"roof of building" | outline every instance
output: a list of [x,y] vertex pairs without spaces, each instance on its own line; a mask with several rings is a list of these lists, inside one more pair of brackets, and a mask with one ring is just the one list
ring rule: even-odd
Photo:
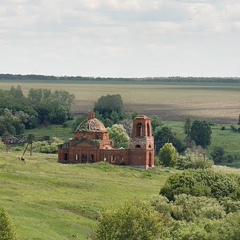
[[80,131],[97,132],[107,132],[106,128],[105,127],[102,122],[97,119],[92,112],[89,112],[88,115],[88,119],[82,122],[78,127],[76,131]]
[[150,119],[148,117],[144,115],[140,115],[140,116],[135,117],[135,119]]

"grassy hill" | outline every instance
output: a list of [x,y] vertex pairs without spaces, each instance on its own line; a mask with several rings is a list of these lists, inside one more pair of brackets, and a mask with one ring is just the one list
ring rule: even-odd
[[83,240],[89,238],[96,227],[96,221],[100,213],[106,209],[118,206],[130,199],[137,198],[141,200],[148,200],[153,196],[157,194],[167,178],[177,170],[163,169],[157,168],[149,170],[143,170],[126,167],[115,166],[103,163],[83,165],[65,165],[57,163],[57,155],[33,154],[35,155],[27,157],[26,163],[19,161],[18,157],[22,154],[1,152],[0,167],[0,179],[1,183],[0,194],[0,203],[5,209],[16,227],[17,234],[21,240],[34,239],[79,239]]

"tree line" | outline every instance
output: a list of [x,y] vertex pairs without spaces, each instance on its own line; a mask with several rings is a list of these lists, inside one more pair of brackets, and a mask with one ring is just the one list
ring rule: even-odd
[[61,76],[45,75],[27,74],[29,75],[15,74],[0,74],[0,81],[22,81],[26,80],[31,81],[88,81],[107,82],[111,81],[128,82],[163,82],[206,82],[229,83],[240,83],[240,78],[238,77],[183,77],[178,76],[162,77],[151,77],[135,78],[107,77],[100,77],[78,76]]

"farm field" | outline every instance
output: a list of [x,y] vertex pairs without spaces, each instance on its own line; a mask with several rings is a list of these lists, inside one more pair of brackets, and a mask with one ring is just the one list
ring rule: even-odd
[[0,88],[4,89],[8,89],[12,86],[20,85],[24,93],[27,93],[30,88],[45,88],[55,90],[66,90],[75,95],[76,99],[72,110],[76,116],[94,108],[94,104],[101,96],[109,94],[120,94],[124,100],[125,111],[130,112],[135,112],[151,116],[152,115],[156,115],[165,120],[184,120],[189,116],[195,118],[207,120],[219,123],[236,124],[238,119],[240,108],[240,85],[231,83],[227,84],[219,84],[215,83],[211,84],[204,83],[179,85],[179,83],[173,84],[134,84],[106,83],[102,84],[96,83],[82,83],[70,82],[66,83],[29,82],[0,82]]
[[55,240],[68,239],[79,239],[84,240],[91,236],[96,226],[96,221],[100,213],[108,208],[118,207],[128,200],[136,198],[140,200],[147,201],[159,193],[161,187],[169,176],[177,170],[155,168],[150,170],[143,170],[126,167],[115,166],[103,163],[83,165],[66,165],[57,163],[57,155],[35,154],[26,158],[26,164],[18,160],[19,153],[9,153],[1,152],[0,171],[1,186],[0,191],[0,203],[5,209],[16,227],[16,232],[20,240],[35,239],[51,239]]

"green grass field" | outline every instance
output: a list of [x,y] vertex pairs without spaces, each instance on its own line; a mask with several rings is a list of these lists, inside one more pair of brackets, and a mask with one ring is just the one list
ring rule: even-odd
[[195,84],[191,83],[179,85],[179,83],[171,84],[164,83],[158,84],[139,84],[109,83],[102,84],[96,83],[81,83],[71,82],[61,83],[52,82],[48,83],[44,82],[0,82],[0,88],[5,89],[10,89],[10,87],[20,85],[24,93],[26,94],[30,88],[45,88],[55,90],[66,90],[72,93],[76,96],[76,100],[72,110],[75,114],[84,113],[92,109],[97,99],[104,95],[111,94],[120,94],[123,99],[126,111],[132,112],[136,112],[147,115],[156,115],[165,120],[183,120],[188,116],[209,120],[220,123],[229,123],[233,124],[237,123],[240,109],[240,84],[231,83],[227,84],[205,83],[201,83]]
[[144,170],[115,166],[102,163],[89,165],[65,165],[57,163],[57,155],[51,155],[37,154],[27,157],[26,163],[19,161],[17,153],[7,153],[1,152],[0,169],[0,179],[1,183],[0,194],[0,203],[5,209],[11,218],[16,228],[17,234],[21,240],[32,239],[51,239],[55,240],[68,239],[89,239],[96,226],[96,221],[100,213],[106,209],[119,206],[129,199],[136,198],[145,201],[158,194],[161,187],[169,175],[177,170],[163,169],[158,169]]

